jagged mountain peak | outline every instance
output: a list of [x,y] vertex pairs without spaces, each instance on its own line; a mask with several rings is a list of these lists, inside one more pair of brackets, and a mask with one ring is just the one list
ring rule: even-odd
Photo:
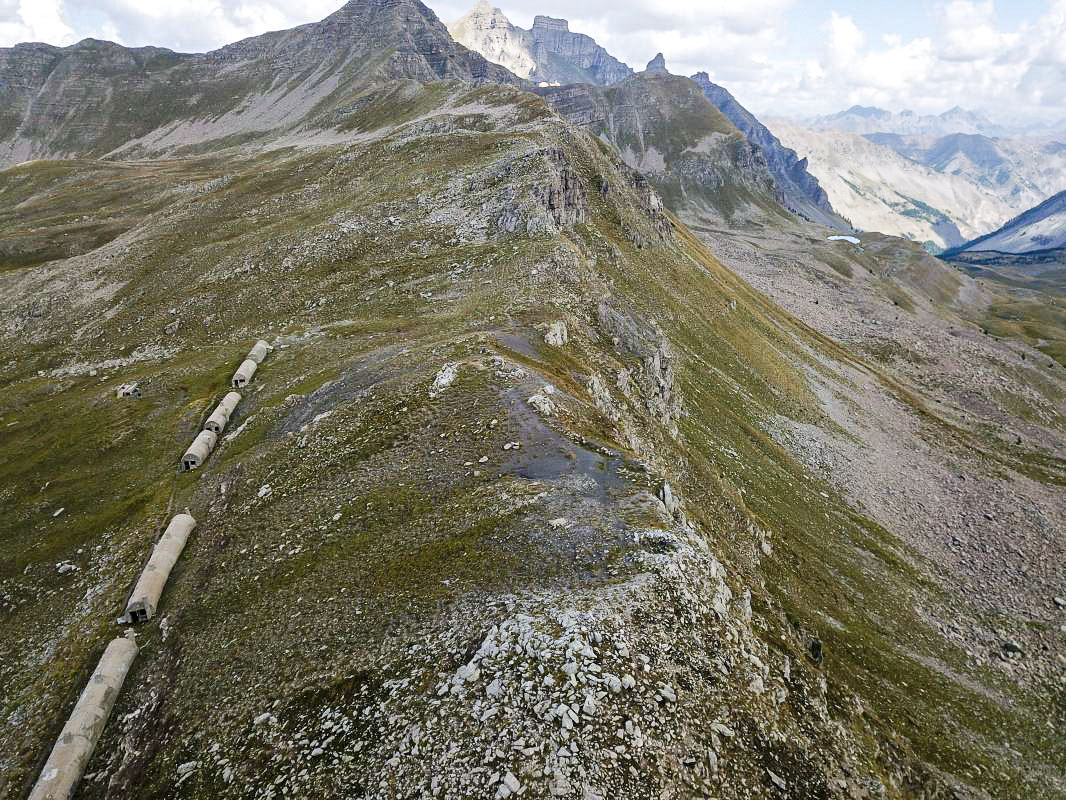
[[633,74],[633,70],[613,57],[590,37],[584,34],[571,32],[566,19],[537,15],[531,28],[526,30],[513,25],[502,12],[484,0],[480,0],[468,13],[447,27],[456,41],[481,54],[490,61],[504,66],[521,77],[546,85],[589,83],[597,85],[608,85],[620,82]]
[[670,74],[666,64],[664,54],[660,52],[648,63],[645,71],[649,74],[654,74],[665,75]]

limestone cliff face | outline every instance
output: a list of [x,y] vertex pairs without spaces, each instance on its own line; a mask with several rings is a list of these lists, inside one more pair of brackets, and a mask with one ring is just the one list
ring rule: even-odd
[[563,83],[570,82],[577,76],[572,72],[575,68],[586,81],[599,85],[611,85],[624,80],[633,74],[632,69],[612,56],[588,35],[570,32],[567,20],[538,15],[535,19],[531,32],[535,44],[534,55],[538,62],[538,72],[536,77],[543,81]]
[[835,213],[826,193],[815,177],[808,172],[806,159],[800,159],[796,152],[786,147],[752,114],[739,103],[726,89],[711,82],[706,72],[700,72],[692,77],[707,99],[741,131],[750,143],[760,147],[780,193],[783,204],[791,211],[813,221],[833,227],[846,227],[843,222]]
[[64,49],[35,43],[0,50],[0,167],[36,158],[84,156],[99,157],[120,150],[124,152],[174,148],[229,137],[249,138],[300,123],[313,114],[342,105],[370,83],[398,79],[426,82],[449,78],[474,83],[521,83],[512,73],[455,43],[434,13],[417,0],[353,0],[325,20],[286,31],[270,33],[232,44],[207,54],[188,55],[157,48],[132,49],[90,39]]
[[456,41],[481,54],[488,60],[506,67],[520,76],[544,84],[564,84],[587,83],[598,85],[610,85],[626,79],[633,74],[633,70],[613,57],[589,36],[571,32],[567,20],[538,15],[531,29],[527,30],[513,25],[499,8],[494,7],[488,0],[480,0],[464,17],[449,25],[449,30]]
[[514,26],[500,9],[493,6],[486,0],[481,1],[462,18],[448,25],[449,32],[456,41],[480,53],[488,60],[505,67],[520,77],[529,79],[537,72],[537,64],[532,54],[533,39],[529,31]]

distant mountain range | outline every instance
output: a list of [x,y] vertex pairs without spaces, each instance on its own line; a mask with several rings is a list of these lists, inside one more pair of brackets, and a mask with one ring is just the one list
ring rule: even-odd
[[814,130],[830,130],[861,134],[895,134],[903,136],[941,137],[956,134],[979,135],[990,137],[1066,138],[1066,118],[1053,123],[1026,121],[994,121],[982,112],[955,107],[939,114],[921,115],[908,109],[897,113],[875,107],[856,105],[838,113],[799,120],[800,124]]
[[895,134],[877,133],[865,135],[869,140],[886,146],[903,156],[944,174],[959,176],[994,193],[1016,211],[1031,208],[1066,187],[1066,144],[1061,142],[1016,138],[992,138],[978,134],[953,133],[942,137],[906,137]]
[[1066,188],[1066,144],[1046,137],[1007,137],[982,115],[957,108],[940,115],[921,117],[910,112],[895,114],[880,109],[859,107],[805,124],[776,120],[769,123],[784,144],[809,159],[808,168],[826,190],[834,208],[859,228],[908,237],[926,244],[932,250],[955,248],[1002,225],[1008,220]]
[[924,244],[935,251],[959,245],[1000,225],[1018,211],[994,192],[959,175],[947,174],[901,155],[891,148],[860,135],[836,131],[817,131],[780,121],[771,121],[772,129],[784,144],[807,157],[810,169],[827,192],[834,208],[858,229],[902,236]]
[[1006,132],[1004,128],[994,123],[981,113],[956,107],[937,115],[920,115],[908,110],[897,113],[878,108],[856,105],[845,111],[811,120],[807,127],[816,130],[832,130],[850,133],[866,134],[871,133],[889,133],[903,135],[943,136],[954,133],[981,134],[988,136],[1002,135]]

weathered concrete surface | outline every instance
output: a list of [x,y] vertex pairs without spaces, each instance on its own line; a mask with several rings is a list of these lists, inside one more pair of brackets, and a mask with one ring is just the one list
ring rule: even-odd
[[204,425],[204,429],[211,431],[217,434],[221,434],[228,422],[230,417],[243,397],[236,391],[227,394],[219,404]]
[[161,596],[171,572],[181,554],[192,531],[197,523],[191,515],[185,513],[174,516],[155,548],[131,595],[126,608],[125,622],[142,622],[154,617]]
[[204,463],[216,445],[218,437],[216,433],[210,430],[202,430],[181,459],[182,468],[186,471],[196,469]]
[[249,358],[244,361],[235,373],[232,379],[232,384],[234,388],[241,388],[249,383],[257,370],[257,362]]
[[259,340],[252,348],[247,357],[248,359],[256,362],[256,364],[261,364],[268,354],[271,349],[270,345],[264,340]]
[[28,800],[69,800],[81,779],[83,772],[104,729],[120,689],[138,651],[133,638],[116,638],[109,643],[95,671],[81,695],[71,715],[63,729]]

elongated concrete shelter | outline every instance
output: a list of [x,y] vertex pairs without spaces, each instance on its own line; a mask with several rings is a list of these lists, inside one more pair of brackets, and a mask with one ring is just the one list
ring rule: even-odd
[[156,546],[129,599],[123,621],[130,623],[143,622],[154,616],[161,596],[172,570],[180,556],[192,531],[198,523],[190,514],[181,513],[173,518]]
[[256,371],[258,365],[253,359],[246,359],[240,366],[232,378],[232,386],[238,389],[242,388],[250,382]]
[[204,429],[208,430],[220,435],[227,424],[233,412],[243,397],[236,391],[227,394],[219,404],[204,425]]
[[202,430],[181,459],[182,471],[189,471],[199,468],[206,460],[215,447],[218,437],[216,433],[210,430]]
[[60,735],[28,800],[69,800],[73,795],[107,722],[118,694],[138,651],[136,644],[131,638],[116,638],[109,643],[94,673],[87,684]]
[[270,345],[264,340],[259,340],[252,348],[247,357],[250,360],[254,361],[258,364],[261,364],[268,354],[271,349]]

